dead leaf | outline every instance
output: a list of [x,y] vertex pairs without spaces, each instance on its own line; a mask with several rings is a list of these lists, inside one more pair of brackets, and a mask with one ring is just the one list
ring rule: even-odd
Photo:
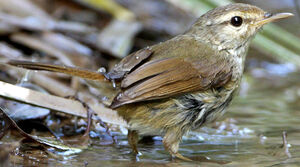
[[[86,111],[82,104],[76,101],[42,93],[10,84],[0,81],[0,96],[2,96],[25,102],[31,104],[51,109],[69,114],[77,116],[86,117]],[[122,118],[118,116],[117,112],[112,110],[105,107],[101,104],[96,102],[86,102],[91,108],[104,122],[114,124],[125,126],[127,127],[126,122]]]

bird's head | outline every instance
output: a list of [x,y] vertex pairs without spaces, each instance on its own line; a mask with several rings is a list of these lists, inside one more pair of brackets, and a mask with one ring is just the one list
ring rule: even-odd
[[204,41],[209,42],[215,45],[219,46],[220,49],[232,49],[240,47],[244,45],[249,45],[249,42],[256,33],[261,29],[263,25],[281,19],[289,17],[294,15],[291,13],[284,13],[272,14],[265,11],[255,6],[246,4],[236,3],[225,6],[220,7],[213,9],[200,17],[192,27],[189,32],[192,33],[200,39],[204,39]]

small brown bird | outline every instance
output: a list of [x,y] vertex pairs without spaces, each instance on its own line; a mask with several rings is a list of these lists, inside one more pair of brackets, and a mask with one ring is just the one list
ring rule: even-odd
[[276,20],[293,16],[293,14],[289,13],[270,14],[255,6],[236,3],[214,9],[201,16],[188,31],[169,40],[136,52],[126,57],[109,72],[103,75],[96,72],[74,68],[54,65],[20,61],[10,61],[9,64],[19,67],[35,70],[42,70],[59,72],[92,80],[103,81],[104,78],[117,82],[119,89],[115,89],[118,93],[114,99],[110,107],[117,110],[118,114],[128,122],[129,126],[128,141],[134,153],[138,153],[137,145],[138,139],[138,135],[158,135],[163,136],[163,144],[166,150],[173,156],[185,160],[190,160],[178,153],[180,140],[184,134],[191,130],[197,129],[205,124],[215,120],[224,114],[225,110],[235,94],[240,83],[242,76],[246,54],[251,41],[255,35],[265,24]]

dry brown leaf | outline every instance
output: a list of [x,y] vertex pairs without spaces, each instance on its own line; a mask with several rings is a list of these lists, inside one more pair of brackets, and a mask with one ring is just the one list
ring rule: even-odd
[[[86,117],[86,110],[80,102],[60,97],[51,95],[49,95],[32,90],[7,83],[0,81],[0,96],[2,96],[16,100],[35,105],[51,109],[69,114],[82,117]],[[91,109],[105,122],[118,125],[127,126],[126,122],[122,118],[118,116],[117,112],[108,108],[104,107],[102,104],[93,102],[87,102]]]

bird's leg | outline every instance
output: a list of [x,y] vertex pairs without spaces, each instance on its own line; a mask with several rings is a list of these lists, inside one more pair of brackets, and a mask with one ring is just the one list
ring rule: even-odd
[[169,130],[165,135],[163,139],[163,144],[166,150],[170,153],[172,157],[175,157],[185,161],[193,161],[190,159],[185,157],[179,153],[178,154],[179,144],[181,140],[182,136],[175,135],[177,134],[177,133],[173,131]]
[[128,142],[132,149],[132,151],[135,155],[139,155],[138,148],[137,149],[138,139],[139,137],[137,131],[133,130],[128,130]]
[[[83,135],[85,138],[86,136],[89,137],[89,136],[91,125],[93,120],[92,119],[93,114],[94,116],[94,111],[89,107],[87,103],[83,101],[79,98],[77,93],[79,92],[76,92],[75,95],[69,95],[64,97],[66,98],[77,101],[82,104],[82,106],[86,109],[87,113],[87,118],[88,122],[86,130]],[[76,125],[77,127],[77,123],[76,121]]]

